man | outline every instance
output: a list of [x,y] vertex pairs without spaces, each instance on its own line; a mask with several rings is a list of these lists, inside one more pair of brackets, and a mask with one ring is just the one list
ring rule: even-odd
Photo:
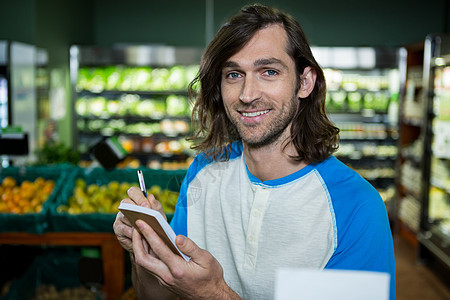
[[[133,265],[133,285],[141,298],[170,299],[273,299],[275,274],[278,268],[285,267],[323,269],[345,269],[389,272],[391,276],[391,300],[395,299],[395,270],[392,238],[385,208],[380,196],[370,184],[331,155],[337,149],[338,131],[325,115],[325,81],[323,73],[313,56],[301,27],[293,18],[277,10],[259,5],[252,5],[245,8],[221,28],[204,53],[198,77],[190,86],[191,90],[200,82],[193,115],[199,122],[195,137],[196,147],[200,152],[190,167],[182,186],[179,201],[171,225],[178,235],[176,241],[180,250],[192,258],[188,263],[167,248],[147,224],[138,222],[142,237],[119,212],[113,227],[122,246],[131,253]],[[151,196],[145,199],[139,189],[131,188],[126,202],[132,202],[162,211],[161,205]]]

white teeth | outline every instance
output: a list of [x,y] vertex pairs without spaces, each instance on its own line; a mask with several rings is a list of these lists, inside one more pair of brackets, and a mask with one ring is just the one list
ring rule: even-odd
[[255,117],[266,113],[270,111],[268,110],[264,110],[266,111],[260,111],[248,113],[244,113],[243,111],[242,115],[246,117]]

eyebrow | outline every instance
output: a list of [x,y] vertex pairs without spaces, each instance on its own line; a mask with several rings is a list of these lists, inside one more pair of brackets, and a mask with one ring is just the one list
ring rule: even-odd
[[[253,64],[256,67],[274,64],[280,64],[283,68],[287,68],[286,64],[280,60],[276,58],[263,58],[255,61]],[[240,65],[236,62],[232,61],[228,61],[224,64],[223,68],[238,68],[239,66]]]

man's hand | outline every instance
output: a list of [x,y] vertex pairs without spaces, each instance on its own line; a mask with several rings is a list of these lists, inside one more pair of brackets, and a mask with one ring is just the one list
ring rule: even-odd
[[144,237],[144,240],[136,229],[133,233],[132,240],[132,245],[136,264],[140,265],[157,277],[161,284],[176,294],[186,299],[241,299],[226,283],[223,277],[223,269],[217,260],[207,251],[200,248],[190,239],[181,235],[177,236],[176,243],[179,249],[185,254],[191,257],[191,261],[187,262],[180,256],[173,253],[150,226],[141,220],[136,223]]
[[[116,216],[113,228],[119,242],[125,250],[131,253],[133,252],[132,241],[133,228],[131,224],[123,214],[120,211]],[[160,202],[156,200],[154,196],[150,194],[146,199],[142,192],[139,188],[135,187],[131,187],[127,192],[129,198],[124,199],[120,202],[129,203],[139,205],[157,210],[166,218],[164,211]]]

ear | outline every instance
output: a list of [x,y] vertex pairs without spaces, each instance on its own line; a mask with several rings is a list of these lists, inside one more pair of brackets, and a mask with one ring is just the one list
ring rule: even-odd
[[314,88],[317,76],[316,71],[309,66],[305,68],[303,73],[300,77],[300,88],[297,95],[300,98],[304,98],[308,97],[313,90]]

